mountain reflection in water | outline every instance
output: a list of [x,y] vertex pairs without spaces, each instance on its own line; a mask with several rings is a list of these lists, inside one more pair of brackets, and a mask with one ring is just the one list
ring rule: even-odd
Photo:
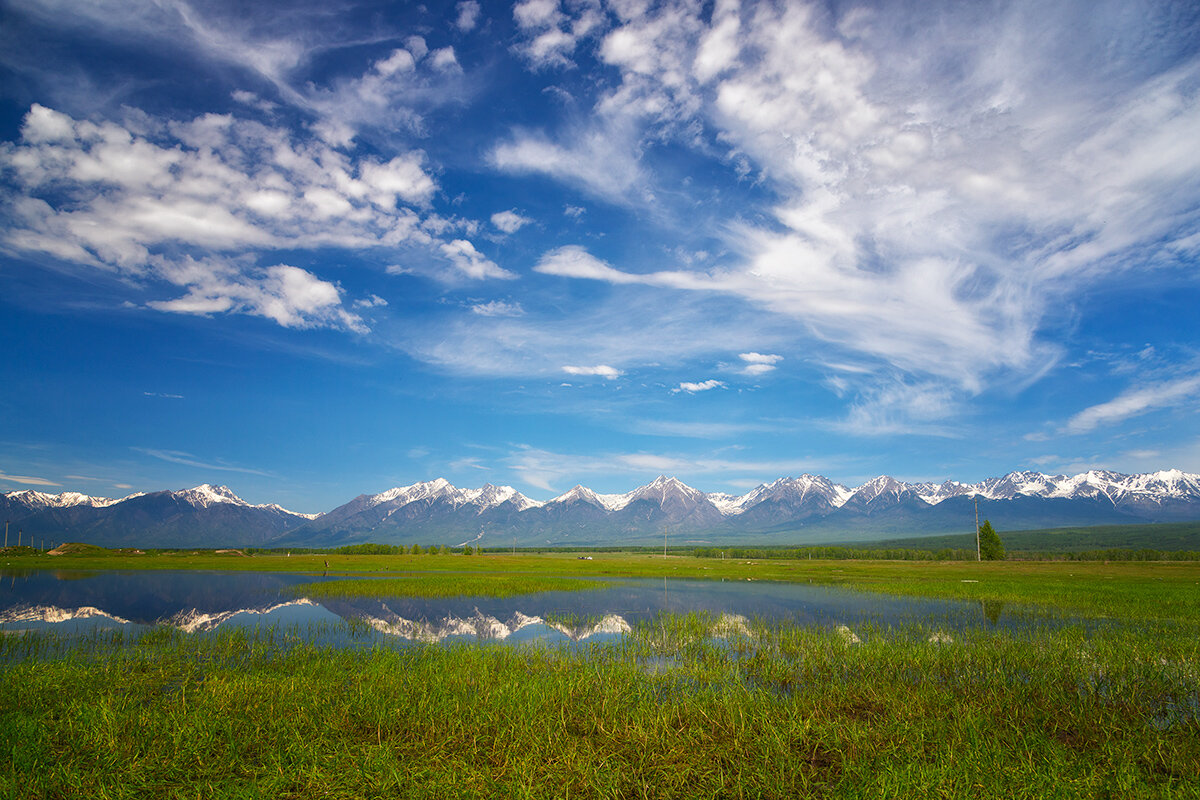
[[296,586],[322,579],[310,575],[240,572],[99,572],[82,579],[76,572],[66,580],[50,571],[12,575],[0,582],[0,631],[51,630],[70,635],[99,627],[166,625],[187,633],[205,633],[225,628],[271,626],[305,628],[351,624],[356,630],[373,632],[377,640],[424,642],[471,640],[506,642],[544,641],[579,642],[618,638],[639,622],[663,613],[707,612],[731,630],[743,630],[749,617],[836,629],[839,625],[923,623],[953,628],[1017,625],[1012,613],[974,603],[867,594],[836,588],[778,582],[737,582],[630,578],[596,590],[540,593],[508,598],[472,597],[442,598],[359,598],[316,601],[297,595]]

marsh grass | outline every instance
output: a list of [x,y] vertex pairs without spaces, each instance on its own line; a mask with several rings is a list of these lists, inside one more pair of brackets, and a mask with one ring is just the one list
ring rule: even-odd
[[398,578],[346,579],[299,584],[288,588],[292,594],[311,598],[458,597],[467,596],[504,598],[553,591],[580,591],[602,589],[612,586],[611,582],[543,576],[502,575],[416,575]]
[[718,615],[652,617],[616,642],[579,648],[478,646],[336,649],[312,646],[290,631],[271,628],[229,631],[198,638],[162,626],[139,636],[113,630],[71,642],[42,634],[0,635],[0,654],[21,659],[2,673],[0,703],[0,797],[176,797],[784,797],[825,796],[1200,797],[1200,655],[1192,626],[955,632],[947,642],[931,627],[858,627],[856,645],[836,631],[745,620],[734,630]]

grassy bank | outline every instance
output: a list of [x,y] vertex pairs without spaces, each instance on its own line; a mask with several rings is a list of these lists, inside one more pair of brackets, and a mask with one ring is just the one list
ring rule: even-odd
[[788,560],[732,560],[621,553],[596,555],[593,560],[579,560],[573,553],[466,556],[458,555],[353,556],[339,555],[255,556],[200,554],[39,556],[13,557],[0,562],[0,569],[50,569],[81,577],[93,569],[186,569],[308,572],[353,575],[446,575],[448,580],[461,581],[466,576],[503,576],[569,578],[675,577],[720,580],[773,580],[832,585],[877,592],[1031,606],[1047,606],[1073,613],[1126,618],[1200,621],[1200,562],[911,562]]
[[[112,647],[97,637],[75,651],[28,660],[4,670],[0,701],[0,796],[9,797],[688,797],[1200,797],[1199,659],[1194,628],[1010,634],[966,633],[949,641],[926,629],[858,629],[859,645],[841,633],[692,617],[664,617],[645,623],[620,643],[579,650],[493,647],[321,650],[242,632],[202,639],[157,629],[132,646]],[[0,651],[32,645],[11,635],[0,638]],[[705,638],[718,627],[729,644]]]

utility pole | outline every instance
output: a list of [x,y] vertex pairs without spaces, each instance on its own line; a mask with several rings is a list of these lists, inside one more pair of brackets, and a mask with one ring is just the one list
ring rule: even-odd
[[17,547],[19,548],[21,545],[23,530],[19,528],[18,537],[18,543]]
[[666,530],[664,530],[664,549],[663,554],[665,559],[667,556],[667,539],[668,535]]
[[8,534],[10,521],[6,520],[5,523],[5,541],[4,546],[7,550],[8,544]]
[[981,561],[980,538],[979,513],[978,510],[978,495],[973,495],[975,510],[975,528],[977,552],[977,561]]

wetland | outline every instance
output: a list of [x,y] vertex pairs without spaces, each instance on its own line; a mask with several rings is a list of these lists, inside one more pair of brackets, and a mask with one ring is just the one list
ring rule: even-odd
[[131,569],[131,558],[58,560],[30,557],[4,573],[0,633],[0,742],[9,759],[0,771],[3,796],[495,797],[960,796],[1007,793],[1015,797],[1200,797],[1200,564],[743,563],[622,555],[582,562],[568,556],[329,558],[228,558],[200,555],[140,557],[150,569]]

